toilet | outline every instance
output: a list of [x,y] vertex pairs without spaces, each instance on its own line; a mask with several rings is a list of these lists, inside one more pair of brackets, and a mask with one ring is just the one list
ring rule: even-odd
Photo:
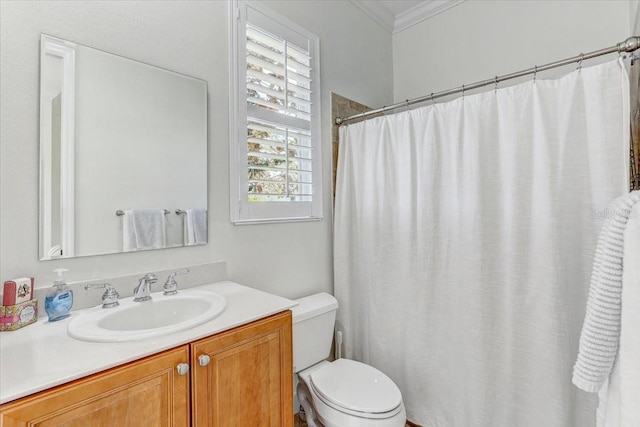
[[406,414],[400,390],[388,376],[371,366],[355,361],[342,358],[331,362],[326,360],[330,354],[338,302],[331,294],[320,293],[296,300],[299,305],[291,309],[293,314],[293,351],[294,371],[298,377],[297,396],[304,410],[307,424],[312,427],[405,427]]

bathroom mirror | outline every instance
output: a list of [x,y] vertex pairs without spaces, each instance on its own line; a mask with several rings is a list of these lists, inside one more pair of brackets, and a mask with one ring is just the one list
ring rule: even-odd
[[53,37],[41,35],[40,111],[40,259],[44,260],[203,244],[207,241],[207,82],[198,79]]

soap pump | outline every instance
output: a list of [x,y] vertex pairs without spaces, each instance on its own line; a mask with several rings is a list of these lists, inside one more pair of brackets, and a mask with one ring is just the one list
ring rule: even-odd
[[45,308],[50,322],[61,320],[69,316],[73,303],[73,291],[66,286],[66,281],[63,274],[69,270],[60,267],[59,269],[52,270],[57,273],[57,279],[55,280],[52,288],[47,295],[45,299]]

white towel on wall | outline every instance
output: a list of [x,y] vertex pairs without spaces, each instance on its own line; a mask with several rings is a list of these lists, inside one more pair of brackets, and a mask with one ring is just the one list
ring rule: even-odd
[[207,213],[206,209],[185,209],[184,228],[184,245],[194,245],[207,243]]
[[610,206],[606,213],[606,220],[601,232],[596,252],[585,318],[580,339],[579,350],[573,373],[573,383],[582,390],[595,393],[600,390],[609,376],[618,350],[620,327],[624,246],[624,234],[634,205],[640,202],[640,192],[636,191],[618,198]]
[[640,202],[633,207],[624,235],[624,268],[622,284],[622,290],[621,327],[618,353],[609,379],[599,392],[599,402],[597,422],[598,427],[635,427],[640,425]]
[[124,211],[123,229],[123,250],[128,251],[163,248],[166,247],[166,230],[164,209],[141,209],[137,210],[128,210]]

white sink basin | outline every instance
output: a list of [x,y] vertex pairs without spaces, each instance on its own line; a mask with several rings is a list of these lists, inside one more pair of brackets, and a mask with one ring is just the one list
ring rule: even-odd
[[223,312],[226,306],[226,299],[217,293],[197,290],[182,290],[177,295],[165,296],[160,292],[152,294],[152,300],[141,302],[133,302],[133,297],[120,300],[120,306],[103,310],[100,306],[85,311],[73,317],[67,328],[68,335],[79,340],[95,342],[120,342],[140,340],[185,330],[197,326],[218,316]]

